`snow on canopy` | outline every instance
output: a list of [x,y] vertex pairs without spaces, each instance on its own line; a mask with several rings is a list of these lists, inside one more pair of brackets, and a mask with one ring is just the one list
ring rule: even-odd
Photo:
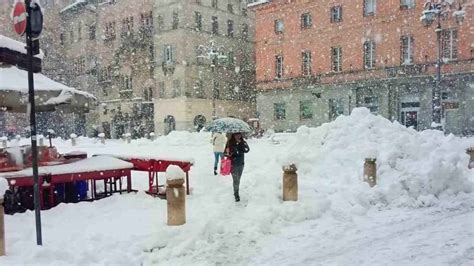
[[[80,172],[85,172],[104,171],[116,169],[133,169],[133,164],[124,161],[119,159],[107,156],[97,156],[67,164],[56,165],[50,166],[43,166],[38,168],[39,175],[52,174],[68,174]],[[32,176],[32,168],[28,168],[20,171],[4,173],[0,173],[0,177],[7,178],[11,177]]]
[[[28,93],[28,72],[20,69],[14,66],[10,66],[5,68],[0,66],[0,91],[17,91],[23,93]],[[35,73],[34,76],[35,87],[35,91],[61,91],[61,96],[55,97],[59,99],[49,99],[53,101],[56,105],[60,99],[58,97],[61,97],[61,99],[66,100],[73,94],[77,94],[82,95],[88,98],[95,99],[95,98],[92,94],[75,89],[54,81],[43,75],[39,73]]]
[[[0,48],[4,48],[24,54],[27,54],[26,45],[26,44],[7,37],[3,35],[0,35]],[[44,54],[41,50],[40,53],[37,55],[34,56],[40,59],[43,59]]]

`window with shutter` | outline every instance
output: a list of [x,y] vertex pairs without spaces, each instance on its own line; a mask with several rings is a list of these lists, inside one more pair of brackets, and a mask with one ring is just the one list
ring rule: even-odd
[[277,79],[282,78],[284,73],[283,72],[283,56],[279,55],[277,55],[275,59],[275,76]]
[[311,51],[303,51],[302,54],[302,74],[305,76],[307,76],[311,75],[312,70],[311,68],[312,60],[311,55]]
[[371,16],[375,15],[376,9],[376,0],[364,0],[364,16]]
[[367,69],[375,68],[376,62],[376,52],[375,54],[376,49],[375,42],[371,41],[366,41],[364,44],[364,68]]
[[332,47],[332,70],[335,72],[341,72],[342,70],[342,48],[340,47]]
[[409,65],[413,63],[413,37],[411,36],[402,36],[401,39],[401,64],[404,65]]
[[458,51],[458,34],[456,29],[447,29],[442,31],[442,55],[443,59],[448,60],[452,60],[457,59]]

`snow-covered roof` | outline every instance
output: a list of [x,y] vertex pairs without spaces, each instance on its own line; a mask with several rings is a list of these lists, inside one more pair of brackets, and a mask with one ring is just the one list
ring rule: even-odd
[[[60,174],[70,174],[72,173],[83,172],[104,171],[118,169],[133,169],[133,164],[124,161],[113,157],[107,156],[98,156],[96,157],[89,158],[66,164],[57,165],[49,166],[43,166],[38,168],[38,172],[40,175],[51,174],[55,175]],[[20,171],[4,173],[0,173],[0,177],[6,178],[10,178],[26,176],[32,176],[32,168],[28,168]]]
[[62,9],[60,12],[61,13],[63,13],[73,9],[75,9],[86,4],[87,4],[87,0],[76,0],[76,1]]
[[[26,45],[25,43],[9,38],[3,35],[0,35],[0,48],[6,48],[23,54],[27,54]],[[34,56],[43,60],[44,54],[40,49],[40,53],[37,55]]]

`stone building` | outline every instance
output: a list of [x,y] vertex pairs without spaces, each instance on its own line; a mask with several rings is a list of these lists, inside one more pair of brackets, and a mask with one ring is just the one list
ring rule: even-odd
[[[372,112],[420,130],[430,128],[432,120],[432,91],[435,81],[437,50],[437,40],[434,25],[427,27],[420,22],[424,1],[405,0],[401,1],[351,0],[329,1],[302,1],[264,0],[251,4],[256,16],[256,35],[255,39],[257,92],[257,108],[263,128],[272,128],[278,131],[294,130],[301,125],[317,126],[334,119],[341,114],[349,114],[353,108],[363,106],[369,108]],[[468,1],[461,1],[467,17],[459,24],[451,15],[442,21],[442,53],[443,57],[441,91],[443,124],[446,132],[458,134],[474,134],[474,40],[473,35],[474,6]]]
[[203,0],[199,1],[177,0],[106,0],[75,0],[69,1],[41,0],[45,11],[45,27],[41,42],[46,54],[44,61],[44,72],[58,80],[69,85],[92,93],[98,97],[100,103],[94,111],[80,119],[87,121],[88,132],[103,131],[107,136],[116,137],[129,132],[135,137],[140,137],[155,130],[158,134],[165,134],[172,130],[198,130],[215,116],[233,116],[245,119],[255,116],[254,80],[255,74],[253,43],[253,15],[247,12],[245,0]]
[[255,117],[254,98],[254,76],[253,25],[252,14],[247,12],[245,1],[237,0],[220,1],[212,0],[189,1],[185,0],[164,0],[155,2],[154,12],[155,16],[155,33],[154,37],[157,65],[155,69],[155,77],[158,97],[155,101],[155,124],[158,132],[167,132],[174,129],[187,130],[200,129],[206,121],[211,121],[213,117],[236,116],[244,119]]

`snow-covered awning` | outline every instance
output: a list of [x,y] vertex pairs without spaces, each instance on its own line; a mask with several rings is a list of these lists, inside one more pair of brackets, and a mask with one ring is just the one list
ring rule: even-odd
[[[61,106],[61,109],[67,110],[87,111],[91,105],[97,100],[92,94],[75,89],[54,81],[39,73],[34,73],[35,91],[35,98],[38,111],[50,111],[55,110],[57,106]],[[4,67],[0,66],[0,107],[7,111],[18,112],[25,112],[28,101],[28,72],[13,66]]]
[[[2,35],[0,35],[0,48],[4,48],[21,53],[26,55],[27,54],[26,45],[25,43],[18,41],[15,40]],[[44,54],[43,51],[40,50],[40,53],[37,55],[34,56],[40,59],[43,59]]]

